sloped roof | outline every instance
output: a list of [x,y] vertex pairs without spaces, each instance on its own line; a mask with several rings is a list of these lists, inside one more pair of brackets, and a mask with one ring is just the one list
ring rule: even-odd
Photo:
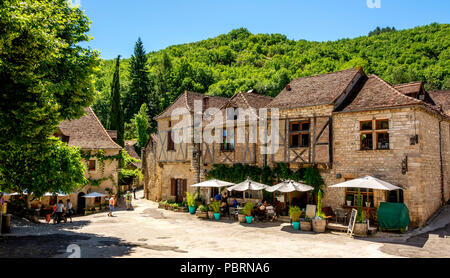
[[247,92],[239,92],[236,94],[230,99],[229,99],[227,103],[225,103],[223,107],[246,108],[253,108],[257,109],[265,107],[273,100],[273,98],[268,96],[258,94],[253,90],[251,90]]
[[170,117],[173,111],[178,108],[187,108],[189,112],[193,112],[194,108],[194,101],[198,100],[202,100],[204,97],[208,97],[209,99],[208,107],[214,107],[219,108],[228,101],[228,98],[215,96],[211,96],[193,92],[186,91],[178,97],[167,109],[157,116],[156,115],[155,119],[160,119]]
[[[136,140],[125,140],[124,144],[124,148],[127,153],[133,158],[140,160],[142,160],[141,159],[135,149],[135,147],[134,147],[137,142]],[[132,163],[135,167],[140,168],[141,168],[142,163],[140,162],[134,162]]]
[[442,108],[442,111],[448,116],[450,116],[450,90],[442,90],[440,91],[430,91],[428,92],[430,96],[438,107],[438,109]]
[[399,91],[404,94],[416,94],[420,92],[423,84],[422,85],[422,81],[415,81],[417,82],[413,82],[407,83],[394,85],[393,87]]
[[329,104],[333,104],[336,99],[343,93],[361,69],[359,68],[349,69],[340,71],[295,79],[290,82],[267,107],[285,109]]
[[370,75],[360,91],[349,105],[348,105],[341,111],[347,112],[354,111],[367,110],[392,107],[422,104],[426,104],[419,100],[412,97],[407,96],[399,91],[382,79],[375,75]]
[[113,141],[91,108],[84,108],[85,115],[78,119],[70,120],[66,120],[60,123],[59,128],[62,134],[69,136],[68,146],[76,146],[82,149],[122,149],[119,145]]

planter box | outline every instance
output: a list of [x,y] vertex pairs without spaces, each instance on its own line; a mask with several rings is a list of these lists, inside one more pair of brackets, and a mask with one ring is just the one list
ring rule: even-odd
[[367,223],[355,223],[354,230],[354,234],[358,236],[367,236],[368,232],[368,227]]
[[325,232],[326,226],[326,220],[324,219],[313,219],[312,222],[313,231],[317,233],[321,233]]
[[208,218],[210,219],[214,219],[214,212],[210,211],[208,211]]
[[198,211],[197,210],[196,215],[198,218],[202,218],[207,219],[208,217],[208,212],[204,212]]
[[300,229],[303,231],[311,231],[312,229],[312,223],[308,221],[300,221]]
[[246,222],[245,215],[242,214],[238,214],[238,219],[240,223],[245,223]]
[[160,204],[159,203],[158,208],[163,209],[165,208],[165,205],[164,204]]

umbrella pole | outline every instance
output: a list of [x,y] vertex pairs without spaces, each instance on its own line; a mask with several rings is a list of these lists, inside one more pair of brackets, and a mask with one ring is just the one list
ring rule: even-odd
[[289,205],[291,208],[291,192],[289,192]]

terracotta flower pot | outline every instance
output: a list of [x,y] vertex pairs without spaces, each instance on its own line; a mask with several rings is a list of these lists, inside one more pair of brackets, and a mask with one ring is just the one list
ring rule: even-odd
[[214,212],[212,211],[208,211],[208,218],[210,219],[214,219]]
[[326,220],[324,219],[313,219],[312,221],[312,225],[313,231],[317,233],[321,233],[325,232],[326,226]]
[[312,226],[311,222],[307,221],[300,221],[300,229],[303,231],[310,231],[312,230]]

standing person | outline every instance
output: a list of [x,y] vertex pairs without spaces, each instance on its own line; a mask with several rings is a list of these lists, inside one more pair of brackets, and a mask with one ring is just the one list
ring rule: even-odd
[[131,208],[131,197],[132,199],[131,192],[129,191],[127,191],[127,195],[126,193],[125,198],[127,210],[130,210]]
[[137,189],[135,185],[133,185],[132,190],[135,201],[137,199],[136,196],[136,191]]
[[70,217],[70,223],[72,223],[73,207],[71,202],[70,199],[67,199],[66,215],[69,219]]
[[62,200],[59,200],[59,201],[56,206],[55,210],[57,221],[58,224],[61,221],[63,213],[65,209],[65,207]]
[[109,216],[113,217],[113,216],[112,212],[113,213],[116,201],[115,200],[115,195],[112,195],[109,200],[109,208],[110,210],[108,214],[106,215]]

